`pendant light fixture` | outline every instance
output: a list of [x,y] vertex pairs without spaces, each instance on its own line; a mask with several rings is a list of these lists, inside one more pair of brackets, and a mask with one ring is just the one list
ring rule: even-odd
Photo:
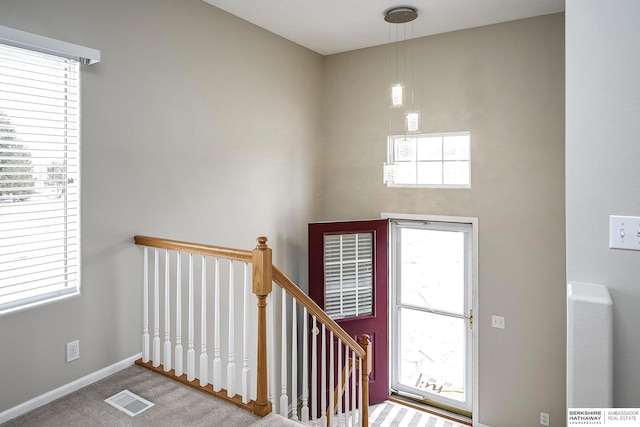
[[[384,20],[390,24],[389,37],[392,43],[392,26],[396,26],[394,49],[395,63],[391,65],[391,108],[405,108],[409,104],[409,109],[405,111],[404,118],[404,129],[406,133],[414,133],[419,132],[420,126],[420,111],[413,109],[413,88],[407,84],[407,67],[410,68],[411,84],[413,86],[413,59],[411,54],[409,67],[407,65],[406,48],[407,34],[407,28],[406,24],[411,22],[418,17],[417,9],[409,6],[393,7],[384,13]],[[413,34],[412,23],[410,29],[411,37]]]

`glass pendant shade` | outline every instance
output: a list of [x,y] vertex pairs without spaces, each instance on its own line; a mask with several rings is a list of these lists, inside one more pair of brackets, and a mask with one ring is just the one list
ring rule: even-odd
[[391,86],[391,104],[392,108],[396,108],[404,106],[404,87],[400,83],[396,83]]
[[419,132],[420,128],[420,112],[416,110],[406,112],[405,121],[405,128],[406,132]]

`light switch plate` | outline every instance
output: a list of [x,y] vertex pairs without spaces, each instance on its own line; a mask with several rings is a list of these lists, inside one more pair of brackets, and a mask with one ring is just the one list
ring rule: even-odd
[[505,318],[502,316],[492,315],[492,327],[501,329],[505,329]]
[[620,216],[610,215],[610,224],[609,247],[617,249],[640,250],[640,217],[624,216]]

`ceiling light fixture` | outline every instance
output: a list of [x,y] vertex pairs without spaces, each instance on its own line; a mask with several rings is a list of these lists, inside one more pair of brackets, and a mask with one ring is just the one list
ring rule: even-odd
[[[410,67],[407,66],[406,50],[407,32],[406,24],[415,20],[418,16],[417,9],[409,6],[401,6],[387,10],[384,15],[384,20],[390,24],[398,24],[395,33],[394,53],[395,59],[395,64],[390,65],[391,83],[391,108],[404,108],[407,101],[407,93],[410,93],[410,109],[404,113],[404,131],[411,133],[419,132],[420,124],[420,111],[413,109],[413,88],[407,83],[407,68],[410,68],[411,85],[413,85],[413,61],[412,52],[410,55]],[[392,43],[392,29],[389,25],[389,42]],[[413,28],[411,23],[410,30],[410,39],[413,34]],[[399,30],[402,25],[401,38]]]

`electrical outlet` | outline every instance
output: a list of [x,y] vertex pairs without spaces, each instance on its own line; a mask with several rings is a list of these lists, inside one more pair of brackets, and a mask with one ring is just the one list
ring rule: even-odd
[[492,327],[496,328],[505,329],[505,318],[501,316],[492,315]]
[[67,343],[66,346],[66,362],[68,363],[79,358],[80,357],[79,352],[79,340],[75,340],[75,341]]
[[540,424],[544,426],[549,426],[550,418],[548,413],[541,412],[540,415]]

